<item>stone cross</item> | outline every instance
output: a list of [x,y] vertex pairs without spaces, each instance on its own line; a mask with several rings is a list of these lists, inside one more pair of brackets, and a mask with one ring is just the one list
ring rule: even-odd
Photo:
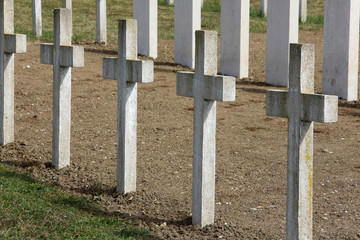
[[215,162],[216,150],[215,146],[216,124],[216,101],[235,101],[235,78],[228,76],[221,76],[217,75],[217,31],[196,31],[196,56],[195,73],[189,72],[177,72],[176,89],[177,95],[194,98],[194,130],[193,161],[193,185],[192,208],[192,224],[203,226],[214,223],[215,195]]
[[62,0],[62,6],[63,8],[72,9],[72,0]]
[[298,18],[299,0],[273,0],[268,4],[267,27],[266,54],[266,83],[277,86],[288,86],[289,75],[289,43],[298,43]]
[[248,78],[249,60],[249,18],[250,0],[226,0],[221,2],[221,32],[220,65],[220,73],[241,78]]
[[37,37],[41,37],[42,35],[42,17],[41,12],[42,14],[41,7],[41,0],[32,0],[32,17],[33,31],[33,35]]
[[278,90],[269,90],[266,94],[266,114],[269,116],[283,117],[288,118],[288,151],[287,180],[287,240],[312,239],[312,217],[313,181],[313,133],[314,121],[319,122],[328,123],[337,121],[338,100],[337,96],[314,94],[314,45],[291,44],[290,49],[290,55],[289,92]]
[[117,145],[117,191],[124,194],[130,192],[136,191],[136,151],[137,105],[137,83],[148,83],[153,82],[154,74],[154,66],[152,61],[145,61],[137,60],[137,24],[136,20],[130,19],[125,20],[119,20],[118,27],[118,58],[103,58],[103,77],[106,79],[118,80],[118,94]]
[[324,40],[323,57],[322,90],[323,94],[333,94],[349,101],[356,101],[358,98],[358,68],[359,34],[359,24],[360,2],[359,0],[344,0],[340,1],[334,0],[326,0],[324,8]]
[[54,44],[41,44],[40,53],[40,62],[44,64],[53,64],[53,135],[52,144],[53,154],[52,152],[53,164],[57,170],[64,167],[70,165],[70,139],[71,117],[71,67],[84,67],[84,51],[83,47],[77,46],[71,46],[72,32],[72,10],[63,8],[59,9],[54,9]]
[[133,18],[137,20],[138,24],[138,53],[142,55],[154,58],[157,58],[158,38],[158,30],[157,32],[158,24],[157,18],[158,16],[158,0],[146,0],[148,1],[140,0],[133,0]]
[[106,0],[96,0],[96,42],[99,43],[107,43],[107,25],[106,6]]
[[178,1],[175,1],[175,15],[174,38],[174,43],[175,47],[174,52],[174,62],[192,68],[194,68],[195,58],[195,31],[201,29],[201,5],[199,0],[182,0]]
[[0,80],[0,146],[14,141],[14,65],[15,53],[22,53],[26,52],[26,35],[14,34],[14,0],[3,0],[0,4]]

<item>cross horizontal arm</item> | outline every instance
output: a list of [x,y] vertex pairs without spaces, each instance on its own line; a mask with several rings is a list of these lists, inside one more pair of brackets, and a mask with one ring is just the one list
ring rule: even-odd
[[140,60],[127,60],[127,75],[128,73],[127,80],[128,82],[139,83],[149,83],[153,82],[154,76],[154,65],[153,61],[147,60],[144,61]]
[[[127,82],[148,83],[153,82],[154,76],[154,66],[153,61],[145,60],[146,61],[138,60],[127,60]],[[119,75],[120,71],[117,65],[118,58],[112,58],[106,57],[108,58],[103,58],[103,78],[108,79],[117,80]]]
[[178,96],[191,97],[193,98],[194,97],[193,88],[193,83],[195,74],[194,72],[190,72],[178,71],[176,75],[176,93]]
[[[83,47],[79,46],[60,46],[60,66],[65,67],[83,67],[84,65],[84,51]],[[48,44],[44,43],[46,44],[41,44],[40,49],[40,62],[44,64],[53,64],[54,48],[53,44]]]
[[284,117],[284,118],[288,117],[287,108],[287,94],[289,94],[285,91],[279,90],[267,90],[266,93],[266,115],[269,116]]
[[118,72],[117,66],[117,62],[118,58],[106,57],[107,58],[103,58],[103,65],[102,70],[103,68],[103,78],[106,79],[117,80]]
[[5,53],[22,53],[26,52],[26,35],[20,34],[5,34]]
[[235,101],[236,83],[235,78],[230,76],[226,76],[212,75],[214,76],[205,75],[204,78],[205,88],[204,95],[204,99],[212,101]]
[[302,121],[312,121],[326,123],[336,122],[338,118],[338,97],[330,95],[310,94],[302,94],[303,98],[303,102]]

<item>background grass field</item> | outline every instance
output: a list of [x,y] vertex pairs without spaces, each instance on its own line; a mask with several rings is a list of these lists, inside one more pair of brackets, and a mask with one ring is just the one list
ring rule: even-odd
[[[82,0],[73,1],[73,41],[77,42],[82,41],[95,41],[96,37],[96,1]],[[117,20],[124,18],[132,18],[132,0],[107,0],[107,16],[108,42],[116,42],[117,36]],[[31,1],[27,0],[17,0],[15,6],[15,22],[16,32],[26,34],[30,40],[36,40],[32,35],[32,18]],[[158,19],[158,34],[160,39],[173,39],[174,35],[174,6],[168,6],[165,0],[159,0]],[[215,30],[220,32],[220,13],[221,7],[220,0],[205,0],[204,6],[202,12],[202,29]],[[299,25],[301,30],[318,30],[322,28],[323,24],[323,12],[324,0],[308,0],[308,21]],[[53,21],[53,16],[52,9],[61,7],[61,1],[57,0],[47,0],[42,2],[43,34],[40,40],[45,41],[52,41]],[[260,13],[260,0],[251,0],[250,17],[250,32],[266,32],[266,18]]]

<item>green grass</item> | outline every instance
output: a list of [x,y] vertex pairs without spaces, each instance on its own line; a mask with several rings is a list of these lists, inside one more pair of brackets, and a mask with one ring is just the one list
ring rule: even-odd
[[[57,0],[50,0],[42,1],[43,35],[40,39],[37,39],[32,36],[31,1],[27,0],[17,0],[15,6],[15,27],[17,33],[27,34],[29,40],[32,41],[52,42],[53,20],[53,13],[52,8],[61,8],[61,1]],[[84,41],[91,42],[96,40],[96,1],[82,0],[73,1],[73,42],[79,42]],[[107,0],[107,19],[108,41],[114,43],[117,41],[117,19],[132,18],[132,0]],[[158,35],[160,39],[174,39],[174,6],[168,6],[165,0],[159,0],[158,17]],[[220,31],[220,19],[221,5],[220,0],[205,0],[202,12],[202,29]],[[313,0],[308,2],[308,22],[300,24],[300,30],[318,30],[322,28],[323,24],[323,12],[324,0]],[[250,32],[266,32],[266,19],[260,11],[260,0],[250,0]]]
[[57,187],[52,186],[37,181],[24,174],[15,172],[8,166],[0,164],[0,239],[151,239],[150,233],[146,230],[135,228],[133,225],[122,220],[117,217],[107,215],[99,209],[93,201],[87,198],[71,196],[64,193]]

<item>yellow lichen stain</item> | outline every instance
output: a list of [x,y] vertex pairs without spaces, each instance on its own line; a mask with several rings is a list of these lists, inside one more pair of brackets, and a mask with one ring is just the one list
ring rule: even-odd
[[[309,189],[308,196],[308,206],[311,208],[312,208],[312,203],[313,191],[313,187],[312,189],[313,183],[313,169],[312,165],[313,159],[312,152],[312,148],[311,143],[312,145],[312,140],[310,136],[307,136],[305,140],[306,140],[306,150],[305,159],[306,165],[308,169],[307,174],[308,172],[308,177],[307,177]],[[310,208],[308,219],[312,219],[312,209],[311,210]]]

